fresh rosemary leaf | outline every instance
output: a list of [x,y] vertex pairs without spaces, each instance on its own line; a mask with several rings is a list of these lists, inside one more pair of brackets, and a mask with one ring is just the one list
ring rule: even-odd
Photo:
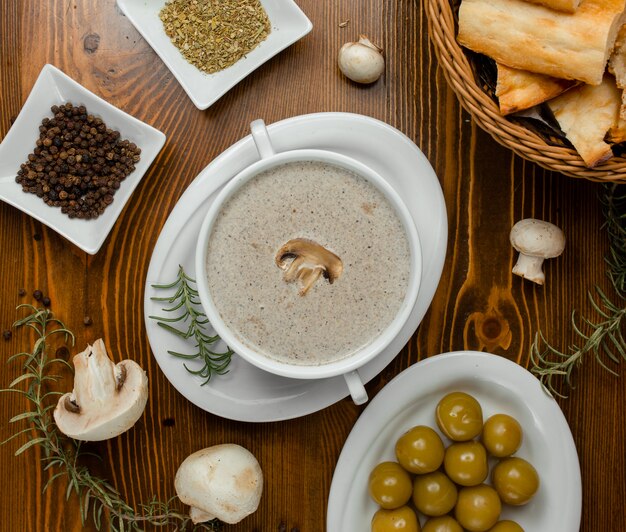
[[22,352],[11,355],[7,360],[7,363],[9,363],[18,358],[23,357],[30,357],[30,353]]
[[56,479],[66,475],[65,471],[61,471],[52,475],[44,485],[41,492],[45,492]]
[[71,370],[73,370],[72,366],[68,361],[61,358],[54,358],[47,361],[46,365],[56,364],[60,364],[65,366]]
[[552,346],[540,332],[536,335],[530,351],[531,371],[538,376],[547,390],[553,394],[564,398],[568,396],[557,391],[556,378],[562,377],[567,387],[573,387],[572,378],[573,371],[592,355],[601,367],[617,377],[618,373],[607,365],[607,360],[617,365],[622,361],[626,361],[626,343],[623,332],[626,322],[626,186],[617,184],[606,184],[601,199],[605,220],[603,227],[607,232],[610,246],[609,253],[605,260],[608,266],[607,273],[615,292],[612,300],[600,287],[595,286],[595,292],[588,292],[588,298],[593,309],[598,316],[596,320],[583,316],[577,320],[576,311],[572,312],[571,322],[574,332],[581,340],[580,344],[571,345],[563,352]]
[[171,333],[184,339],[188,339],[191,335],[189,328],[187,331],[183,331],[169,325],[166,321],[178,321],[178,319],[168,320],[155,316],[150,316],[151,319],[159,320],[157,323],[158,326],[161,327]]
[[[185,360],[199,360],[203,365],[199,370],[190,369],[186,364],[182,364],[188,372],[203,378],[202,385],[206,385],[214,374],[222,375],[227,372],[227,368],[230,363],[233,352],[229,347],[223,352],[215,352],[210,349],[220,338],[216,335],[209,335],[206,329],[210,324],[202,309],[197,291],[195,287],[195,280],[186,274],[183,268],[180,264],[175,282],[167,284],[152,284],[153,288],[163,290],[176,290],[172,296],[152,297],[151,301],[166,303],[170,305],[162,309],[163,312],[181,312],[175,317],[149,316],[150,319],[156,320],[158,326],[178,337],[186,340],[191,338],[195,339],[195,353],[181,353],[170,350],[166,351],[171,355]],[[180,328],[173,326],[174,323],[178,323]]]
[[32,373],[26,373],[22,375],[13,380],[9,385],[9,388],[13,388],[18,384],[23,381],[29,379],[37,378],[37,375],[36,375]]
[[174,351],[168,350],[167,353],[178,358],[190,360],[198,358],[196,354],[187,354],[179,353]]
[[87,491],[85,494],[80,510],[81,516],[81,523],[84,525],[86,521],[89,511],[91,499],[91,492]]
[[28,433],[32,431],[32,428],[28,427],[28,428],[21,430],[18,432],[13,434],[6,439],[1,442],[0,441],[0,445],[3,445],[16,438],[25,433]]
[[21,454],[32,446],[40,444],[46,441],[46,437],[40,437],[29,441],[24,444],[19,448],[15,451],[14,455],[17,456]]
[[64,395],[64,393],[59,391],[50,391],[46,393],[42,395],[41,394],[41,399],[44,400],[51,396],[59,396]]
[[37,413],[36,412],[32,412],[28,411],[30,412],[25,412],[12,417],[9,421],[9,423],[13,423],[24,419],[31,419],[35,417],[36,417]]
[[[168,289],[173,288],[178,286],[179,282],[178,276],[176,280],[169,284],[153,284],[152,287],[156,289]],[[162,298],[150,298],[159,301],[166,301],[170,299],[171,298],[164,297]],[[178,265],[180,266],[178,267],[182,269],[182,266]]]
[[0,392],[5,393],[15,393],[21,395],[23,395],[30,399],[29,395],[26,391],[19,389],[7,388],[5,389],[0,389]]

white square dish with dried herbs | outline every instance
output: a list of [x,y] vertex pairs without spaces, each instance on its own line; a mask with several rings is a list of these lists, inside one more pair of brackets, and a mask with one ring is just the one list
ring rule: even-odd
[[313,24],[292,0],[160,0],[149,2],[142,0],[116,0],[119,7],[175,76],[196,107],[206,109],[240,81],[268,60],[310,32]]

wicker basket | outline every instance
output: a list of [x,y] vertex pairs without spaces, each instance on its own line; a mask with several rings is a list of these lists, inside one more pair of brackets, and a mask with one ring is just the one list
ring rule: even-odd
[[552,145],[540,134],[502,116],[494,99],[484,91],[476,81],[473,67],[468,57],[456,40],[457,23],[455,14],[449,0],[425,0],[425,7],[428,20],[429,35],[444,74],[462,105],[472,116],[481,128],[488,132],[498,142],[522,157],[549,170],[560,172],[568,176],[602,182],[626,181],[626,157],[614,157],[605,163],[592,169],[587,168],[578,154],[572,148]]

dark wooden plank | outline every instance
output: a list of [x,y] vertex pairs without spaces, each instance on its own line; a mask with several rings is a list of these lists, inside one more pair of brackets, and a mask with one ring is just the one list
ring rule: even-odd
[[[458,104],[441,73],[427,35],[425,15],[417,2],[372,0],[327,2],[297,1],[315,24],[312,33],[258,69],[206,111],[198,111],[166,68],[112,1],[34,0],[28,3],[0,1],[0,139],[6,134],[44,63],[50,62],[115,105],[165,132],[169,141],[134,194],[101,251],[91,258],[50,230],[8,205],[0,204],[0,316],[3,330],[16,318],[15,305],[32,301],[32,291],[39,288],[52,298],[52,307],[77,334],[77,350],[102,335],[116,358],[135,358],[148,371],[151,393],[145,415],[133,430],[109,442],[89,446],[104,458],[87,465],[113,482],[133,505],[156,495],[163,499],[173,496],[173,476],[183,457],[204,446],[231,441],[249,447],[260,459],[267,482],[259,512],[229,530],[277,531],[280,525],[315,532],[324,528],[327,499],[335,464],[345,440],[362,409],[346,399],[320,412],[296,420],[258,425],[229,421],[201,411],[179,395],[162,374],[150,352],[143,321],[143,290],[149,261],[160,230],[177,201],[194,177],[216,156],[247,133],[250,121],[261,117],[269,123],[300,114],[324,111],[357,112],[380,119],[400,129],[419,145],[438,173],[448,208],[448,254],[440,286],[423,324],[395,360],[366,387],[372,396],[408,365],[440,352],[481,348],[528,366],[530,344],[539,329],[562,350],[576,340],[569,321],[573,308],[594,316],[585,292],[597,284],[610,292],[603,257],[608,248],[597,198],[601,186],[547,172],[511,154],[478,129]],[[626,499],[625,389],[622,383],[589,359],[576,374],[576,388],[560,403],[572,428],[583,470],[583,531],[621,530]],[[65,501],[63,482],[40,494],[50,474],[42,471],[39,453],[32,450],[15,459],[15,443],[0,448],[0,471],[12,482],[0,501],[0,520],[15,530],[81,530],[77,499]],[[518,219],[531,216],[550,220],[564,228],[569,242],[563,257],[546,263],[547,284],[541,289],[510,274],[516,256],[507,241],[510,228]],[[338,47],[364,32],[384,48],[387,65],[383,78],[373,86],[361,87],[343,78],[335,65]],[[27,407],[21,397],[0,395],[0,419],[6,420]],[[30,339],[22,335],[0,343],[2,359],[28,346]],[[0,365],[0,380],[5,386],[20,372],[17,364]],[[94,324],[85,327],[83,317],[90,316]],[[21,286],[29,295],[18,297]],[[6,423],[1,438],[10,433]]]

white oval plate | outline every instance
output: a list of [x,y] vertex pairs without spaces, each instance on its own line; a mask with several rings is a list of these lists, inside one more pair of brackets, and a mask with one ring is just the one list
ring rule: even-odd
[[[204,410],[234,420],[256,422],[276,421],[303,416],[322,409],[348,396],[348,389],[342,376],[312,380],[299,380],[277,376],[259,369],[237,356],[233,356],[229,373],[213,378],[209,384],[201,386],[203,380],[188,373],[183,366],[183,361],[170,355],[167,351],[193,352],[194,341],[183,341],[159,327],[149,315],[163,315],[162,306],[149,298],[165,294],[154,289],[151,285],[171,283],[176,277],[178,266],[182,265],[189,276],[195,277],[195,247],[201,224],[214,198],[223,185],[243,169],[260,158],[250,135],[229,148],[204,169],[186,190],[171,213],[155,246],[148,271],[144,296],[144,314],[148,338],[156,360],[167,378],[182,395]],[[269,125],[268,131],[276,151],[306,148],[315,148],[339,152],[359,160],[387,179],[405,201],[414,219],[421,240],[423,260],[422,280],[417,301],[407,322],[400,333],[382,353],[358,370],[364,383],[370,381],[392,361],[414,333],[430,305],[441,275],[447,246],[447,213],[439,181],[427,159],[412,141],[396,129],[382,122],[365,116],[346,113],[320,113],[294,117]]]
[[580,524],[582,491],[579,462],[574,442],[568,425],[556,401],[546,393],[538,380],[524,368],[500,356],[466,351],[433,356],[412,366],[398,375],[377,394],[357,421],[345,443],[334,473],[329,496],[327,519],[327,532],[364,532],[370,530],[370,523],[377,506],[368,495],[367,486],[369,473],[378,462],[395,459],[394,448],[396,440],[412,426],[426,424],[437,430],[434,411],[438,401],[446,394],[453,391],[464,391],[474,396],[482,405],[484,420],[496,413],[505,413],[517,418],[525,432],[522,446],[516,454],[533,464],[540,476],[540,489],[531,502],[523,507],[503,506],[502,518],[515,520],[528,532],[578,532]]

